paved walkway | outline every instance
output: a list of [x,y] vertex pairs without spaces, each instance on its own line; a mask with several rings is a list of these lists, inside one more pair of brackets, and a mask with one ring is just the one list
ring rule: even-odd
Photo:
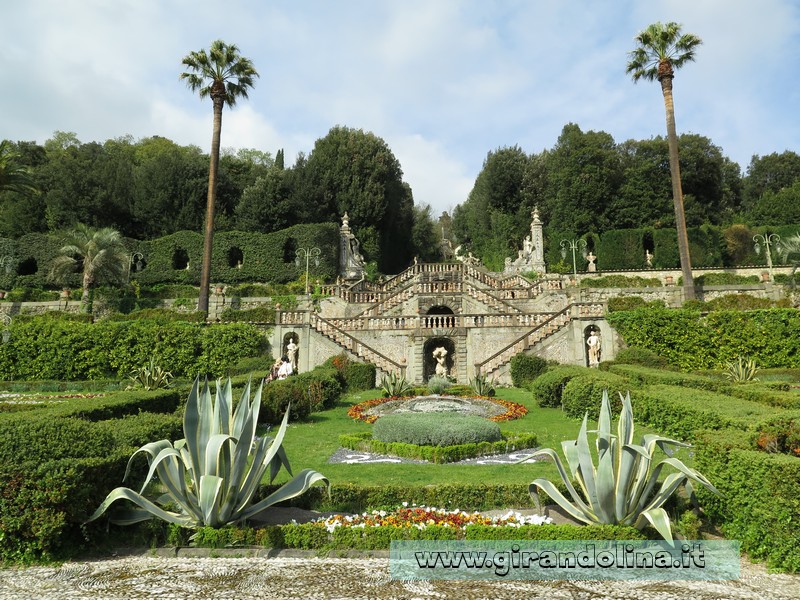
[[416,599],[491,600],[546,599],[590,600],[602,598],[648,600],[685,599],[700,600],[788,600],[800,599],[800,575],[769,574],[764,567],[743,560],[741,579],[727,582],[563,582],[514,581],[494,582],[462,582],[456,581],[406,582],[389,580],[388,558],[324,558],[308,556],[282,556],[275,557],[185,557],[135,556],[64,564],[58,567],[36,567],[0,570],[0,599],[27,600],[99,599],[104,600],[166,599],[309,600],[409,600]]

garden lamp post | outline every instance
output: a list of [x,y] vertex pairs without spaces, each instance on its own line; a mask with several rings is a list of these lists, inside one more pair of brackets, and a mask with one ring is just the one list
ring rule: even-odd
[[315,266],[319,267],[319,257],[321,254],[320,248],[314,247],[309,249],[305,248],[299,248],[296,252],[296,258],[295,263],[297,267],[300,267],[303,257],[305,260],[305,294],[308,295],[309,291],[309,263],[311,258],[313,258]]
[[587,243],[584,239],[574,239],[572,240],[563,240],[560,242],[562,259],[566,259],[567,251],[571,250],[572,254],[573,270],[575,279],[577,280],[576,250],[580,249],[582,257],[585,259],[587,255],[586,251]]
[[10,339],[11,335],[10,327],[12,322],[12,317],[5,313],[0,313],[0,320],[1,318],[3,323],[2,338],[2,343],[8,343]]
[[760,254],[762,243],[765,247],[765,251],[766,257],[770,280],[772,282],[774,281],[773,272],[773,267],[770,246],[774,246],[775,252],[780,253],[780,236],[775,233],[772,234],[758,234],[753,237],[754,243],[754,249],[756,254]]

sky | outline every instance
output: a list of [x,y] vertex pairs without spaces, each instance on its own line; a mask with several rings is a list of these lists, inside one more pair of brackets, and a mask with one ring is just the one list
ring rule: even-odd
[[674,90],[677,131],[706,136],[745,171],[753,156],[800,150],[800,84],[796,74],[800,58],[800,0],[359,0],[25,0],[0,0],[0,139],[43,143],[57,131],[74,132],[81,142],[100,142],[129,135],[136,140],[156,135],[209,152],[212,126],[211,99],[200,100],[179,78],[182,57],[219,39],[238,46],[260,74],[248,97],[223,113],[222,146],[229,149],[252,148],[272,153],[283,148],[288,167],[336,125],[369,131],[383,139],[398,159],[418,205],[430,204],[435,216],[465,201],[489,151],[517,145],[529,155],[553,148],[564,126],[574,122],[584,131],[605,131],[618,143],[666,135],[663,97],[658,82],[634,82],[624,71],[636,34],[652,23],[674,21],[703,40],[693,61],[675,73]]

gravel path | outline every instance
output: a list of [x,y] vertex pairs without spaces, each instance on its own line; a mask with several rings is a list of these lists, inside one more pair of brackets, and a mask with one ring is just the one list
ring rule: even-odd
[[281,556],[275,557],[217,557],[171,558],[156,556],[134,556],[93,561],[67,563],[59,567],[36,567],[0,570],[0,599],[38,600],[97,599],[107,600],[164,599],[259,599],[282,600],[309,599],[373,600],[450,599],[467,600],[490,599],[550,599],[589,600],[597,598],[652,600],[683,598],[698,600],[725,599],[779,600],[800,599],[800,575],[768,574],[764,567],[743,561],[741,580],[726,582],[692,582],[680,581],[658,582],[539,582],[535,581],[473,582],[451,581],[416,582],[393,581],[389,579],[388,558],[323,558],[311,556]]

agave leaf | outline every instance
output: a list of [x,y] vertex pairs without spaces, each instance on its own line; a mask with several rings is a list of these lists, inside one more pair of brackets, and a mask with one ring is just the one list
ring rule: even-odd
[[238,520],[249,518],[267,508],[275,504],[295,497],[303,493],[316,483],[320,481],[324,481],[330,494],[330,482],[325,476],[318,472],[311,469],[304,469],[291,480],[264,499],[241,512],[238,516]]
[[542,448],[534,452],[527,458],[518,462],[523,462],[542,455],[552,458],[561,477],[578,510],[594,518],[594,512],[591,506],[585,502],[578,493],[573,485],[571,476],[567,473],[561,460],[557,453],[549,448]]
[[270,463],[270,476],[269,480],[271,485],[280,470],[281,466],[285,467],[290,476],[292,476],[291,466],[285,451],[283,447],[281,446]]
[[[217,381],[217,392],[215,409],[218,417],[214,421],[214,434],[221,433],[230,434],[231,417],[232,409],[231,403],[232,397],[231,382],[229,377],[224,385]],[[249,380],[245,389],[249,394]]]
[[600,411],[599,415],[597,437],[596,441],[598,453],[598,457],[601,459],[610,446],[611,442],[611,413],[607,390],[603,391]]
[[564,510],[568,514],[575,519],[587,524],[595,524],[600,522],[591,510],[582,510],[565,497],[553,483],[544,479],[535,479],[529,486],[529,493],[534,494],[533,488],[538,488],[542,490]]
[[620,392],[620,397],[622,401],[622,409],[618,424],[618,436],[620,443],[625,445],[632,444],[634,432],[634,423],[632,406],[629,392],[623,397]]
[[[639,518],[644,518],[652,525],[669,545],[674,547],[674,542],[671,531],[671,526],[669,517],[667,513],[664,509],[659,507],[648,510],[642,512]],[[636,526],[641,529],[641,524]]]
[[184,414],[184,433],[190,460],[187,465],[192,477],[195,481],[198,479],[203,462],[201,459],[201,435],[200,431],[201,427],[201,421],[200,398],[207,390],[208,386],[206,381],[201,391],[199,384],[199,376],[195,379],[188,398]]
[[577,439],[578,460],[580,467],[577,480],[581,481],[586,492],[589,504],[593,507],[598,507],[598,501],[595,480],[596,475],[588,439],[587,430],[588,412],[584,417]]
[[595,506],[595,512],[601,517],[602,522],[611,523],[615,522],[614,510],[615,492],[615,474],[614,472],[615,462],[613,453],[609,447],[599,459],[596,474],[596,483],[597,503]]
[[203,517],[203,522],[207,525],[214,527],[220,525],[218,515],[218,500],[223,481],[220,477],[209,475],[204,475],[200,477],[199,494],[198,496],[200,507]]
[[236,444],[236,439],[227,434],[220,433],[212,436],[208,441],[206,451],[206,461],[204,474],[218,476],[222,474],[229,475],[231,460],[231,446]]
[[615,513],[616,521],[620,522],[624,519],[628,509],[628,504],[627,499],[632,495],[637,494],[637,462],[641,460],[641,456],[635,448],[629,445],[623,445],[620,451],[619,468],[616,484],[615,495]]
[[130,472],[131,464],[134,458],[138,453],[143,452],[147,454],[147,459],[149,464],[151,463],[153,458],[165,447],[172,447],[171,443],[167,440],[160,440],[160,441],[148,443],[136,450],[129,460],[123,478],[123,482],[126,480]]
[[171,523],[179,525],[186,526],[191,523],[191,519],[187,516],[163,510],[152,502],[134,491],[124,487],[118,487],[110,492],[106,498],[92,515],[86,522],[90,522],[100,517],[115,500],[124,499],[129,500],[141,508],[149,512],[154,516]]

